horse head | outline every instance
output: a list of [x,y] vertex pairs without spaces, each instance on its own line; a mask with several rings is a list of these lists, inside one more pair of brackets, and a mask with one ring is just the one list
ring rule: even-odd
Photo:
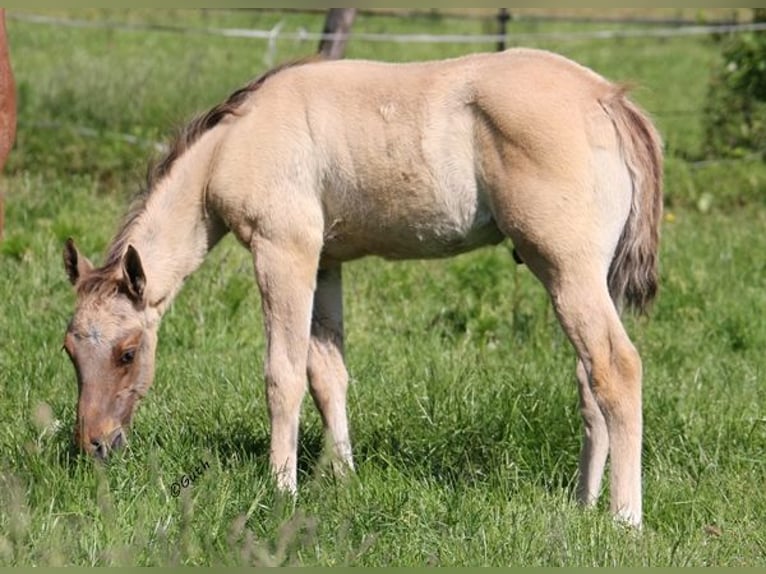
[[77,294],[75,310],[65,335],[64,347],[74,366],[78,385],[77,420],[75,426],[75,440],[81,449],[99,459],[105,459],[111,451],[125,444],[125,433],[139,400],[145,395],[153,380],[159,316],[147,305],[145,295],[146,279],[139,253],[129,244],[122,254],[100,268],[96,268],[80,254],[70,238],[64,249],[65,268]]

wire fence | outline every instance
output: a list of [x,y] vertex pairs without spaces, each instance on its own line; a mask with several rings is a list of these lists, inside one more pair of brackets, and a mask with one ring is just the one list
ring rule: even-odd
[[503,34],[421,34],[377,33],[354,31],[347,34],[312,32],[307,30],[287,31],[279,24],[270,29],[188,27],[142,23],[131,23],[103,20],[81,20],[26,13],[9,13],[7,17],[11,19],[36,24],[76,28],[164,32],[168,33],[205,35],[275,41],[280,40],[309,41],[314,42],[352,39],[356,42],[452,44],[486,44],[519,40],[527,41],[534,40],[556,41],[577,40],[609,40],[625,38],[666,38],[716,35],[766,31],[766,22],[732,23],[674,26],[656,28],[644,27],[640,28],[610,29],[576,32],[514,32]]
[[[530,41],[613,40],[628,38],[651,38],[664,39],[684,37],[766,32],[766,22],[753,22],[719,21],[701,25],[689,20],[675,19],[642,19],[638,18],[620,19],[537,16],[524,17],[528,20],[547,20],[618,24],[653,24],[649,27],[594,30],[578,32],[508,32],[501,34],[424,34],[376,33],[355,31],[345,34],[313,32],[303,29],[286,32],[282,21],[270,29],[188,27],[150,23],[136,23],[107,20],[86,20],[19,12],[7,13],[7,19],[33,24],[81,29],[104,29],[131,32],[150,32],[195,35],[204,35],[267,41],[270,54],[275,52],[277,40],[315,42],[353,39],[354,42],[368,42],[409,44],[490,44],[505,45],[511,40],[518,42]],[[98,130],[87,126],[65,125],[59,122],[35,122],[28,125],[37,129],[67,130],[84,137],[115,139],[138,146],[162,150],[164,146],[163,142],[150,141],[127,134]],[[760,153],[740,158],[716,158],[689,163],[695,168],[723,162],[761,160]],[[654,115],[665,117],[700,116],[701,110],[655,110]],[[363,12],[368,15],[407,17],[415,15],[433,16],[433,12],[415,11]],[[274,12],[326,13],[325,9],[265,9]],[[449,17],[491,20],[497,15],[490,14],[479,15],[468,13]]]
[[[705,14],[704,11],[694,10],[691,16],[685,17],[678,15],[673,17],[651,16],[641,15],[642,9],[634,13],[611,15],[588,13],[576,8],[567,10],[558,8],[553,12],[549,9],[516,8],[507,10],[511,20],[518,22],[559,22],[580,23],[662,25],[675,26],[698,25],[703,21],[708,24],[735,24],[749,17],[740,15],[743,9],[732,8],[726,9],[713,9],[714,14]],[[445,8],[415,8],[411,9],[391,8],[378,8],[372,9],[356,8],[357,15],[368,17],[384,16],[410,20],[414,19],[427,20],[487,20],[497,16],[498,9],[494,8],[455,9]],[[252,9],[208,8],[206,12],[238,12],[244,10],[256,10],[260,12],[314,14],[325,14],[328,10],[324,8],[256,8]],[[684,10],[666,9],[678,13]]]

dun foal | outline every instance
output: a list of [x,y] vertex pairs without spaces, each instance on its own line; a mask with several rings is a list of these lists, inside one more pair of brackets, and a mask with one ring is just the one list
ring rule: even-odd
[[659,228],[662,205],[662,157],[659,136],[646,116],[626,97],[624,90],[576,63],[548,52],[517,49],[428,63],[392,64],[363,61],[328,61],[293,64],[270,71],[190,123],[149,176],[148,185],[111,243],[104,265],[95,269],[68,240],[65,250],[65,267],[77,293],[76,309],[66,332],[65,347],[75,366],[79,387],[77,439],[83,449],[102,459],[122,442],[136,404],[152,384],[158,328],[161,318],[185,280],[228,230],[252,253],[268,338],[265,377],[271,429],[270,463],[281,490],[295,492],[299,410],[308,381],[338,465],[353,468],[346,411],[347,372],[343,361],[341,263],[371,254],[391,259],[446,257],[509,238],[520,256],[549,292],[555,311],[579,358],[576,371],[585,428],[578,495],[584,505],[596,502],[607,455],[611,455],[611,510],[634,526],[641,523],[642,364],[619,319],[618,308],[624,304],[643,311],[656,293]]

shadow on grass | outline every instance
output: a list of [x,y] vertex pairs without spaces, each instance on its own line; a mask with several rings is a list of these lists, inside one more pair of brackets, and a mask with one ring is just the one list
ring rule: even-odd
[[[232,422],[209,428],[202,425],[190,425],[184,432],[184,443],[192,445],[203,445],[218,458],[222,468],[231,469],[251,463],[263,468],[263,472],[268,472],[270,437],[268,431],[234,419]],[[322,455],[323,440],[321,429],[309,428],[301,428],[298,449],[298,477],[312,474]],[[164,449],[162,438],[156,437],[154,448]]]
[[[561,405],[550,404],[525,417],[496,408],[482,417],[473,412],[431,423],[401,414],[389,419],[371,418],[365,421],[351,421],[355,464],[373,472],[393,469],[414,481],[438,482],[455,488],[485,485],[490,488],[500,479],[511,493],[522,483],[534,482],[549,491],[571,490],[576,470],[580,438],[579,427],[572,428],[570,418],[561,416]],[[186,413],[190,424],[184,425],[182,435],[160,433],[155,429],[136,429],[129,438],[129,446],[101,463],[80,452],[71,435],[65,444],[60,444],[54,459],[73,476],[82,471],[84,461],[107,465],[120,465],[132,456],[148,460],[153,454],[182,459],[185,452],[207,450],[218,459],[222,469],[235,470],[250,464],[266,476],[269,471],[270,436],[267,428],[248,422],[249,415],[243,411],[212,426]],[[299,485],[322,473],[325,467],[323,431],[320,424],[304,420],[300,430],[298,448],[298,477]],[[522,402],[519,408],[530,410]]]

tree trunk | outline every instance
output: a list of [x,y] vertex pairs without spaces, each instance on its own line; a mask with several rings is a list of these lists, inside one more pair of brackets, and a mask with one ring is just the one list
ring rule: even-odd
[[343,35],[333,38],[323,38],[320,42],[318,52],[328,59],[339,59],[343,57],[345,52],[345,48],[350,30],[356,15],[357,8],[332,8],[328,12],[324,27],[323,34],[336,34]]

